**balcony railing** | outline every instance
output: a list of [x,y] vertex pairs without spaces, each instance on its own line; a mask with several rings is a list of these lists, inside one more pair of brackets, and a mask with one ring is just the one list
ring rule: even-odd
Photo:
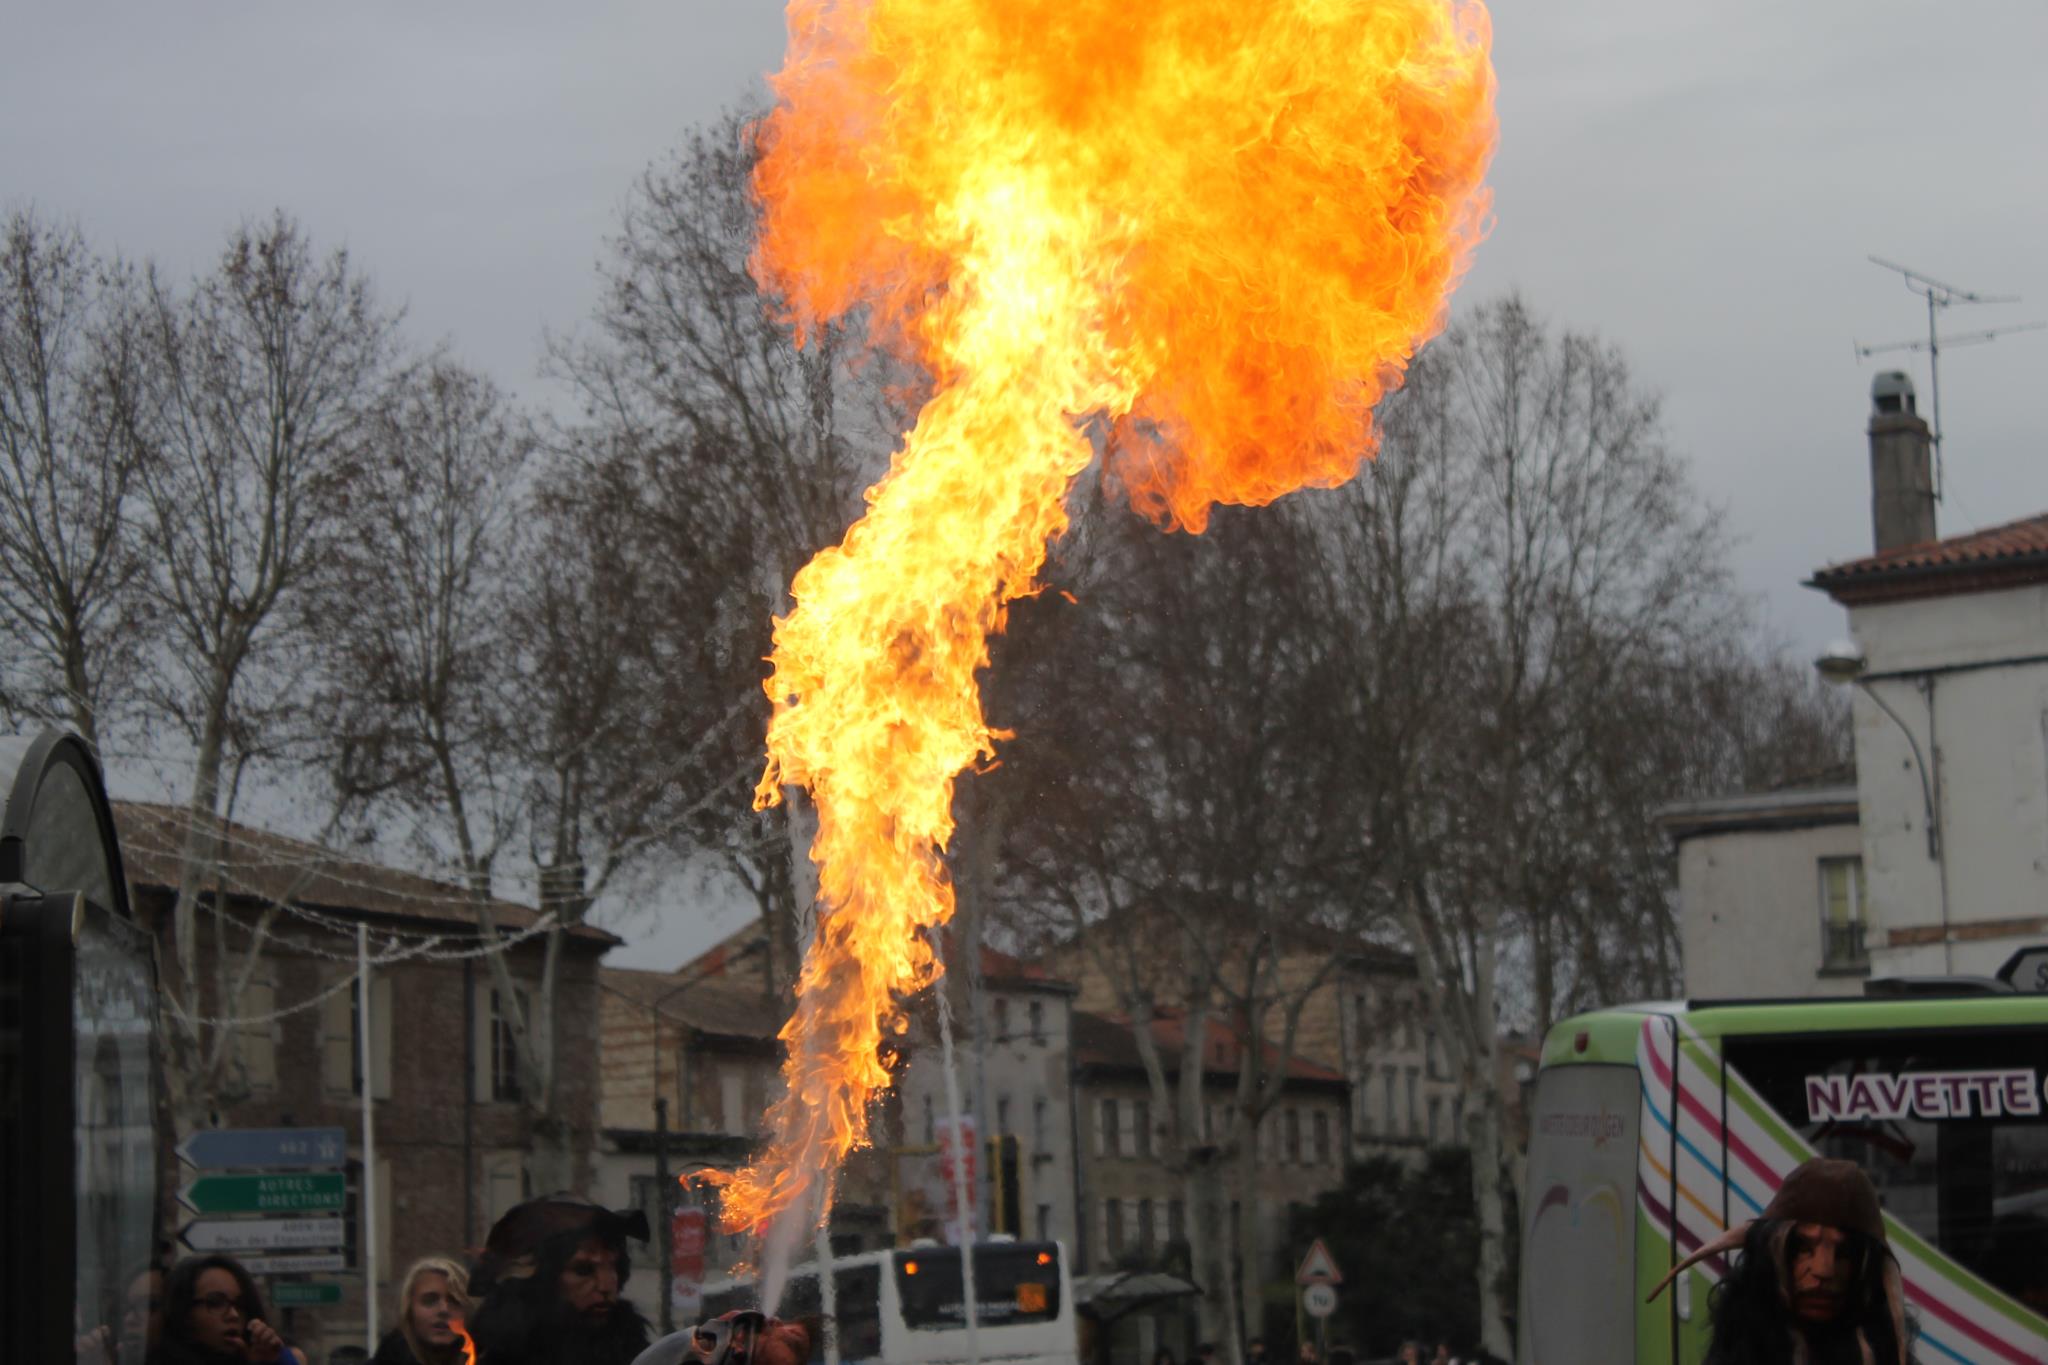
[[1858,920],[1844,923],[1828,922],[1823,925],[1823,967],[1829,969],[1857,969],[1869,967],[1869,960],[1865,938],[1865,925]]

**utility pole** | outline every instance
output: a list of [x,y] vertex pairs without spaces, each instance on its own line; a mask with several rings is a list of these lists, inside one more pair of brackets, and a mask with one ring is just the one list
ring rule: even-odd
[[372,1036],[371,979],[367,943],[367,925],[359,922],[357,929],[358,966],[357,985],[358,1041],[360,1063],[362,1156],[361,1193],[361,1231],[365,1279],[366,1349],[374,1356],[378,1346],[378,1287],[379,1275],[375,1132],[373,1103],[374,1083]]

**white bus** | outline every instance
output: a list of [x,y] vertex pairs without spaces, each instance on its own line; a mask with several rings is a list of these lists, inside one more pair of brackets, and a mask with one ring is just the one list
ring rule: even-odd
[[[992,1240],[974,1245],[977,1318],[976,1351],[969,1350],[960,1254],[956,1248],[936,1245],[853,1254],[833,1261],[837,1355],[842,1365],[950,1365],[976,1358],[1016,1365],[1079,1365],[1076,1315],[1069,1267],[1059,1243]],[[815,1320],[822,1312],[815,1265],[794,1268],[778,1316],[791,1320]],[[748,1279],[717,1281],[705,1286],[704,1317],[759,1306],[757,1282]],[[826,1359],[822,1334],[814,1332],[812,1365]]]

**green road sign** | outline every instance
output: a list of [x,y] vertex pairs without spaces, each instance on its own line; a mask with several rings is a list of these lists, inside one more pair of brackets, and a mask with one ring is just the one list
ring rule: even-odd
[[329,1282],[304,1282],[282,1281],[271,1285],[270,1295],[273,1302],[282,1307],[295,1307],[339,1304],[342,1298],[342,1285]]
[[205,1175],[194,1179],[181,1189],[178,1200],[194,1213],[245,1213],[341,1211],[346,1205],[346,1177],[340,1172],[246,1175]]

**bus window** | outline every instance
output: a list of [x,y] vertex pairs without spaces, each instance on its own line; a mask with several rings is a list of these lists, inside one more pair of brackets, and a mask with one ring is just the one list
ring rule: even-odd
[[1524,1284],[1525,1358],[1533,1365],[1632,1360],[1635,1342],[1634,1245],[1640,1082],[1633,1066],[1569,1065],[1547,1068],[1539,1074],[1532,1111],[1528,1170]]
[[847,1365],[857,1365],[861,1362],[880,1362],[882,1354],[882,1329],[880,1303],[880,1267],[873,1264],[838,1270],[835,1275],[837,1338],[840,1359]]
[[[1053,1243],[1017,1243],[979,1246],[975,1251],[977,1317],[980,1327],[991,1328],[1057,1320],[1061,1309],[1059,1252]],[[966,1327],[960,1256],[956,1248],[936,1247],[895,1252],[893,1260],[904,1324],[914,1330],[957,1330]]]
[[2048,1316],[2048,1095],[2048,1040],[2033,1031],[1947,1031],[1726,1038],[1723,1047],[1728,1062],[1775,1112],[1821,1154],[1853,1160],[1869,1172],[1889,1213],[1952,1258],[2038,1312]]

